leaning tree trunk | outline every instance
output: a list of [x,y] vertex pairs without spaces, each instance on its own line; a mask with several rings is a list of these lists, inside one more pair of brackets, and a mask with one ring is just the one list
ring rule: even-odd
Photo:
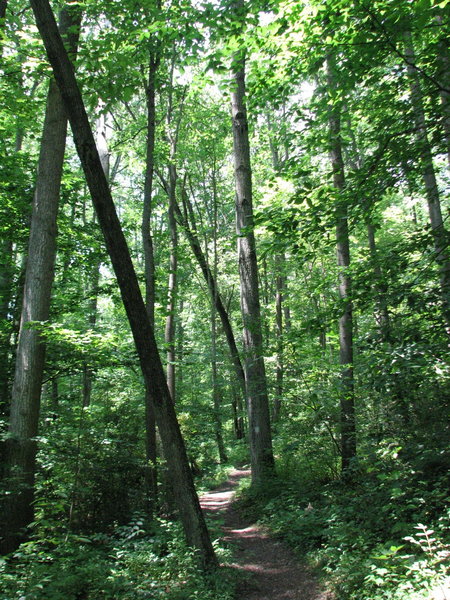
[[275,474],[272,444],[269,407],[262,343],[261,316],[258,282],[258,271],[253,223],[251,167],[247,117],[245,102],[245,60],[243,55],[234,57],[234,69],[232,75],[232,108],[233,140],[236,198],[236,222],[241,298],[241,310],[244,329],[245,373],[250,440],[252,479],[253,484],[261,484]]
[[[220,463],[224,464],[228,461],[226,453],[223,436],[223,431],[221,415],[221,395],[218,377],[217,354],[217,334],[216,309],[217,299],[211,296],[211,361],[212,379],[213,401],[214,423],[215,434],[218,450]],[[215,174],[213,170],[213,192],[212,196],[213,206],[213,261],[212,272],[215,280],[217,280],[218,263],[217,250],[217,200]],[[215,287],[215,292],[217,295],[217,287]],[[207,285],[211,289],[211,283]]]
[[444,226],[441,209],[440,197],[433,162],[431,146],[429,141],[421,88],[415,64],[415,56],[410,33],[406,34],[405,54],[408,58],[407,67],[410,88],[413,116],[417,132],[416,139],[428,207],[429,216],[434,242],[435,255],[440,274],[440,285],[443,316],[446,324],[447,332],[450,336],[450,261],[447,249],[447,241],[448,233]]
[[134,268],[106,178],[103,172],[90,125],[72,67],[57,29],[53,13],[47,0],[30,0],[40,32],[60,90],[71,126],[74,139],[108,251],[118,282],[139,358],[144,380],[152,399],[165,455],[171,476],[179,512],[188,543],[197,549],[199,560],[205,571],[215,567],[217,562],[197,496],[184,445],[171,397],[168,389],[153,330],[150,324]]
[[339,105],[335,101],[336,86],[334,62],[332,57],[327,57],[327,80],[328,90],[334,101],[330,108],[329,115],[330,157],[333,176],[333,184],[337,192],[336,221],[336,239],[337,261],[339,269],[339,295],[342,307],[341,316],[339,320],[339,333],[341,376],[340,403],[341,423],[341,448],[342,472],[347,471],[352,461],[356,456],[356,443],[354,393],[353,360],[353,316],[351,296],[351,278],[348,271],[350,264],[350,252],[347,209],[344,199],[341,195],[345,188],[345,174],[342,150],[340,114]]
[[[7,519],[4,524],[4,538],[1,544],[2,551],[7,553],[17,548],[23,539],[26,527],[32,522],[34,513],[34,487],[38,424],[45,353],[45,344],[38,330],[29,324],[48,321],[56,251],[57,216],[67,129],[67,120],[62,100],[56,84],[52,79],[49,88],[32,211],[31,223],[22,310],[11,401],[9,433],[6,445],[6,474],[9,493],[6,500],[6,511]],[[76,7],[62,9],[60,21],[61,35],[70,35],[69,44],[73,53],[76,49],[81,18],[81,11]]]
[[182,189],[183,202],[185,210],[185,217],[182,213],[178,205],[175,205],[176,215],[185,232],[193,253],[198,263],[209,289],[210,295],[214,300],[216,310],[220,318],[229,349],[235,375],[238,383],[239,391],[236,395],[236,411],[235,430],[237,439],[242,439],[244,436],[244,425],[242,417],[243,408],[242,398],[246,397],[245,382],[245,376],[230,319],[224,304],[215,278],[208,264],[200,243],[197,233],[194,220],[189,221],[188,215],[193,213],[192,208],[188,195]]

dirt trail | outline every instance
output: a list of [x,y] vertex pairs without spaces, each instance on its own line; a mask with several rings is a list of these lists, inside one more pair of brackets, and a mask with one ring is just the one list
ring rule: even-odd
[[239,479],[251,475],[249,471],[235,470],[230,473],[228,482],[201,497],[201,506],[207,513],[224,518],[224,539],[231,542],[236,549],[235,562],[231,566],[249,575],[243,579],[237,595],[237,600],[331,600],[331,596],[321,588],[310,570],[296,558],[288,547],[268,535],[263,528],[250,523],[241,516],[233,504],[233,498]]

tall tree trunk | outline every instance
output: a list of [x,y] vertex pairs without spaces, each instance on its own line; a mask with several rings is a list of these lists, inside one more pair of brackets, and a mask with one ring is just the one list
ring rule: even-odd
[[383,280],[383,274],[380,266],[376,242],[375,231],[374,225],[369,221],[367,221],[367,233],[370,256],[372,261],[375,279],[375,291],[377,295],[375,315],[375,320],[379,330],[381,339],[387,341],[390,336],[390,319],[386,297],[387,287]]
[[[441,85],[439,92],[441,100],[441,106],[443,129],[447,151],[447,160],[450,168],[450,81],[450,59],[448,47],[448,41],[444,32],[437,44],[437,78]],[[439,15],[436,20],[445,33],[443,16]]]
[[219,457],[219,461],[223,464],[227,462],[227,457],[223,437],[221,414],[221,396],[218,378],[217,359],[217,351],[216,342],[217,338],[216,321],[216,311],[213,301],[211,304],[211,334],[212,354],[211,361],[212,379],[213,401],[214,427],[215,435]]
[[249,426],[252,478],[254,484],[263,483],[275,474],[268,396],[262,344],[261,317],[258,282],[258,272],[255,240],[253,226],[252,189],[251,167],[247,117],[245,102],[245,60],[243,55],[234,57],[234,69],[232,75],[232,115],[234,160],[236,199],[236,222],[241,298],[241,310],[244,330],[245,372]]
[[173,161],[175,158],[175,151],[173,151],[169,166],[169,205],[168,216],[170,240],[169,277],[168,286],[167,311],[165,331],[165,340],[167,355],[167,382],[174,404],[176,399],[175,364],[176,359],[175,344],[175,323],[178,261],[177,257],[178,249],[178,237],[175,215],[177,174],[176,167]]
[[447,332],[450,336],[450,261],[447,249],[447,241],[448,233],[445,228],[442,217],[440,198],[433,162],[431,146],[429,141],[421,88],[415,64],[415,57],[411,34],[407,33],[405,37],[405,54],[408,59],[407,70],[409,80],[413,115],[417,132],[416,137],[417,145],[427,201],[430,222],[434,240],[435,257],[439,266],[440,276],[440,284],[442,304],[442,310]]
[[[2,246],[0,256],[0,318],[3,322],[1,327],[0,342],[0,415],[9,415],[11,395],[11,380],[15,346],[12,342],[13,337],[17,337],[17,332],[15,324],[20,318],[20,306],[23,294],[24,274],[26,258],[22,257],[22,265],[16,287],[19,291],[15,295],[13,288],[16,259],[15,245],[10,233],[10,239],[6,238],[1,242]],[[18,125],[15,137],[15,153],[19,153],[22,149],[23,137],[23,129]],[[0,463],[3,464],[2,452],[4,452],[4,445],[0,443]]]
[[[88,298],[87,317],[88,325],[91,330],[95,328],[97,317],[98,289],[99,285],[101,260],[97,257],[90,270],[88,285]],[[98,120],[97,128],[96,141],[98,151],[103,170],[108,181],[110,181],[110,160],[107,137],[107,128],[105,115],[101,114]],[[93,373],[87,361],[83,364],[83,408],[88,407],[91,401]]]
[[245,379],[244,369],[241,362],[233,330],[229,316],[221,297],[216,280],[208,264],[197,235],[195,224],[193,220],[189,223],[188,219],[188,215],[192,213],[192,208],[187,193],[183,193],[183,200],[186,216],[184,216],[177,204],[175,207],[176,215],[184,230],[187,237],[193,253],[198,263],[209,289],[210,295],[213,300],[223,328],[229,349],[231,358],[239,389],[236,400],[237,419],[235,423],[236,427],[235,429],[237,439],[242,439],[244,435],[244,426],[242,416],[242,398],[246,398]]
[[175,214],[177,181],[178,177],[176,163],[178,135],[182,117],[182,111],[187,88],[184,89],[179,105],[179,113],[175,119],[174,114],[174,76],[176,61],[176,52],[174,47],[171,61],[169,89],[168,93],[167,124],[166,132],[170,144],[168,166],[168,179],[166,185],[169,200],[168,213],[168,220],[170,240],[169,275],[167,297],[165,336],[165,341],[167,356],[167,362],[166,373],[168,385],[174,404],[176,400],[176,381],[175,377],[176,361],[175,326],[177,286],[178,252],[178,237],[177,224]]
[[[283,316],[287,307],[284,306],[284,298],[286,286],[285,267],[286,260],[284,253],[280,253],[275,256],[275,275],[276,279],[275,284],[276,288],[275,307],[276,354],[276,372],[275,395],[273,406],[272,417],[273,423],[279,419],[283,394],[284,355]],[[272,165],[275,173],[279,172],[280,164],[280,153],[274,137],[273,125],[270,118],[270,113],[267,113],[267,120],[269,136],[269,142],[272,159]]]
[[[48,320],[56,250],[57,216],[67,128],[67,120],[63,104],[56,83],[52,80],[49,87],[43,132],[41,141],[37,180],[33,203],[23,301],[12,394],[8,441],[6,443],[6,471],[7,483],[10,493],[7,497],[6,504],[8,518],[4,526],[4,537],[0,549],[5,553],[15,550],[24,538],[25,529],[33,519],[35,466],[39,412],[45,353],[45,345],[38,331],[28,325],[33,322],[44,322]],[[81,13],[78,7],[72,8],[67,7],[61,11],[60,22],[61,35],[70,35],[69,43],[72,53],[76,50],[81,19]]]
[[[211,297],[211,358],[212,380],[213,400],[214,422],[215,434],[218,450],[220,463],[227,463],[227,458],[223,437],[221,414],[221,396],[218,379],[217,358],[217,347],[216,298]],[[212,274],[217,281],[217,202],[215,175],[213,170],[213,216],[212,220],[213,238],[213,261]],[[217,286],[214,291],[217,293]],[[211,283],[208,288],[211,289]]]
[[8,411],[9,403],[11,348],[11,336],[12,332],[11,305],[13,293],[13,245],[12,240],[7,239],[2,241],[0,253],[0,320],[1,324],[0,337],[0,415],[6,415]]
[[[11,346],[11,341],[13,330],[13,285],[15,265],[14,267],[14,247],[12,236],[10,235],[1,240],[0,259],[0,319],[1,323],[0,336],[0,415],[6,415],[9,413],[12,359],[13,349]],[[18,127],[15,138],[15,153],[21,152],[23,137],[22,129]],[[0,450],[0,459],[3,464],[2,455]],[[0,18],[4,18],[4,14],[0,14]],[[6,10],[6,1],[3,8]]]
[[353,317],[351,295],[351,278],[348,272],[350,264],[350,253],[347,208],[345,204],[345,200],[341,195],[345,188],[345,173],[342,152],[340,109],[335,99],[337,88],[334,61],[330,55],[327,59],[327,85],[333,103],[329,109],[330,158],[333,176],[333,184],[337,192],[336,221],[336,238],[337,262],[339,269],[339,295],[342,305],[342,311],[339,323],[340,363],[342,367],[341,376],[340,404],[341,422],[341,445],[342,467],[343,472],[347,471],[352,461],[356,456],[356,443],[354,393],[353,360]]
[[[176,323],[176,335],[175,333],[177,347],[176,348],[176,353],[178,365],[177,370],[177,384],[182,391],[183,387],[184,376],[183,369],[184,346],[185,338],[185,330],[183,322],[181,318],[179,318]],[[179,303],[178,313],[180,316],[183,314],[184,306],[184,302],[183,298],[180,298]]]
[[[156,288],[154,250],[151,226],[153,181],[155,166],[155,158],[154,154],[155,146],[156,116],[156,75],[160,61],[159,56],[150,52],[148,71],[148,78],[146,86],[147,122],[146,157],[146,161],[143,208],[141,230],[144,253],[145,291],[145,304],[150,325],[154,330],[155,320],[155,286]],[[145,395],[145,421],[146,429],[145,440],[146,457],[145,476],[145,486],[146,508],[148,514],[153,514],[157,501],[157,445],[155,412],[148,389]]]
[[145,287],[145,302],[150,323],[154,328],[155,294],[155,264],[152,231],[151,230],[152,202],[153,183],[155,166],[155,159],[154,155],[155,147],[156,115],[156,75],[159,65],[159,58],[153,54],[150,54],[148,70],[148,78],[146,86],[147,122],[146,161],[143,208],[141,230],[144,253]]
[[276,319],[276,372],[275,395],[273,406],[272,418],[274,422],[279,420],[283,394],[284,357],[283,321],[283,302],[285,286],[285,281],[284,272],[285,264],[284,255],[278,255],[275,257],[276,279],[276,297],[275,301]]
[[[97,257],[90,270],[89,290],[89,294],[87,310],[87,320],[89,329],[94,330],[96,325],[97,319],[98,289],[99,290],[101,260]],[[85,361],[83,365],[83,406],[86,407],[90,406],[91,400],[93,380],[93,371],[90,366],[88,361]]]
[[[0,31],[4,30],[5,25],[5,21],[7,5],[7,0],[0,0]],[[0,40],[0,61],[2,61],[3,55],[3,51],[4,41],[1,37]]]
[[[371,221],[370,214],[370,202],[362,197],[361,204],[364,210],[369,250],[373,266],[374,276],[374,289],[376,296],[375,320],[380,332],[381,339],[386,341],[389,337],[390,321],[388,307],[386,297],[387,288],[383,281],[383,276],[379,261],[376,243],[375,232],[375,228]],[[356,138],[352,125],[350,115],[347,115],[347,128],[351,141],[352,153],[348,153],[348,163],[353,170],[357,171],[362,169],[364,162],[364,158],[360,155]]]
[[217,562],[197,496],[183,440],[159,355],[153,330],[150,324],[128,248],[117,214],[108,184],[103,172],[88,119],[72,67],[57,29],[53,13],[47,0],[30,0],[40,32],[60,90],[71,126],[76,146],[119,286],[138,354],[143,375],[153,402],[164,451],[169,468],[178,508],[188,543],[198,550],[198,558],[205,571],[217,566]]

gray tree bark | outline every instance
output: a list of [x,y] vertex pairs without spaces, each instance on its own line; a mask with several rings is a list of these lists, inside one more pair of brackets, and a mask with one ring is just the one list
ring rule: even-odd
[[450,168],[450,80],[450,59],[448,45],[448,39],[445,35],[444,23],[445,15],[440,15],[435,19],[439,26],[443,28],[443,33],[437,44],[437,78],[441,86],[439,91],[441,100],[442,122],[447,151],[447,160]]
[[381,339],[387,341],[390,336],[390,319],[387,301],[386,299],[387,287],[383,281],[383,274],[380,266],[376,241],[374,225],[369,220],[367,223],[367,233],[370,256],[372,258],[375,280],[375,290],[377,294],[377,307],[375,311],[375,320],[379,330]]
[[76,147],[79,155],[108,251],[119,285],[124,305],[130,324],[144,379],[153,403],[165,455],[171,476],[178,509],[188,543],[197,549],[199,561],[206,571],[216,567],[217,561],[208,533],[195,489],[183,440],[159,355],[153,330],[150,324],[128,248],[117,214],[108,184],[103,172],[89,122],[71,64],[63,45],[48,0],[30,0],[41,35],[60,90],[71,126]]
[[280,254],[275,257],[276,279],[275,317],[276,337],[276,371],[275,396],[273,404],[272,419],[275,422],[279,420],[282,403],[283,393],[284,365],[284,343],[283,320],[283,304],[285,288],[285,278],[284,274],[285,262],[285,258],[284,254]]
[[6,415],[9,411],[12,352],[11,342],[13,330],[13,289],[14,259],[13,244],[11,239],[6,239],[1,242],[0,257],[0,319],[2,323],[0,337],[0,415]]
[[155,294],[155,264],[152,231],[151,230],[152,202],[153,183],[155,167],[154,160],[156,122],[156,75],[159,64],[159,58],[152,53],[149,58],[148,73],[148,77],[146,85],[147,121],[146,160],[143,209],[141,227],[141,231],[144,253],[145,291],[145,302],[150,323],[154,328]]
[[[17,249],[11,235],[2,240],[0,255],[0,317],[3,321],[2,331],[0,337],[0,414],[9,415],[11,396],[11,381],[19,324],[25,274],[25,257],[21,258],[19,267],[17,256]],[[22,126],[18,124],[15,135],[15,154],[21,151],[24,137]],[[20,271],[17,279],[16,292],[14,288],[14,275],[16,270]],[[4,452],[4,446],[0,444],[0,464],[4,463],[1,453]]]
[[[285,305],[284,300],[286,289],[286,283],[285,268],[286,258],[284,253],[280,253],[275,256],[275,285],[276,289],[275,304],[276,357],[276,372],[275,395],[272,412],[272,421],[275,422],[279,420],[282,403],[283,391],[284,367],[284,328],[283,317],[288,309]],[[267,113],[267,119],[270,147],[274,172],[277,173],[280,167],[280,153],[273,135],[273,125],[270,117],[270,113]]]
[[[216,309],[217,299],[211,296],[211,360],[212,380],[213,400],[214,422],[215,435],[218,449],[219,459],[222,464],[227,463],[227,457],[225,449],[221,416],[221,394],[219,385],[217,361],[217,334]],[[213,258],[212,273],[215,280],[217,280],[218,261],[217,252],[217,202],[215,177],[213,172],[213,213],[212,217],[213,241]],[[217,295],[217,287],[215,287],[215,292]],[[211,283],[207,285],[211,289]]]
[[[336,240],[337,262],[339,269],[339,295],[342,307],[339,326],[340,362],[342,367],[340,385],[341,445],[342,472],[347,471],[352,461],[356,456],[356,442],[354,392],[353,361],[353,314],[351,296],[351,288],[352,284],[348,269],[350,265],[350,251],[347,209],[343,200],[339,194],[345,190],[345,172],[342,151],[340,110],[338,104],[334,103],[330,106],[329,114],[330,158],[333,176],[333,184],[338,193],[338,197],[336,209]],[[330,95],[334,96],[337,88],[334,61],[330,55],[327,59],[327,83]]]
[[[156,290],[154,250],[151,226],[152,206],[152,197],[155,162],[154,152],[155,146],[156,116],[156,75],[160,62],[159,55],[151,53],[149,58],[148,77],[146,88],[147,120],[146,161],[143,210],[141,228],[142,241],[144,252],[145,296],[145,304],[150,325],[154,330],[155,318],[155,296]],[[148,514],[152,514],[156,506],[158,493],[157,478],[157,453],[156,420],[154,408],[148,389],[145,395],[145,422],[146,426],[145,447],[146,452],[145,483],[146,509]]]
[[[88,291],[87,322],[90,329],[94,330],[97,320],[98,289],[100,278],[100,269],[101,263],[100,258],[97,258],[89,270]],[[97,122],[96,142],[98,151],[103,170],[107,178],[110,183],[110,159],[107,136],[107,127],[105,115],[101,114]],[[91,400],[93,381],[93,372],[88,363],[86,361],[83,366],[83,407],[89,407]]]
[[255,240],[253,227],[252,184],[248,126],[245,99],[245,58],[243,54],[234,57],[234,67],[232,75],[232,86],[231,101],[236,199],[236,227],[238,242],[238,263],[239,261],[241,311],[244,329],[245,373],[249,427],[252,479],[252,484],[260,484],[274,476],[275,472],[271,432],[269,406],[266,377],[263,354],[263,344],[261,326],[261,316],[258,281],[258,271]]
[[167,365],[166,369],[168,385],[174,404],[176,400],[176,388],[175,369],[176,357],[175,334],[175,322],[177,287],[178,251],[178,235],[175,214],[177,171],[174,162],[175,157],[173,152],[170,159],[169,170],[169,199],[168,218],[170,237],[169,277],[168,284],[165,333],[165,340],[167,356]]
[[168,96],[167,123],[166,133],[170,144],[168,167],[167,191],[169,200],[168,213],[168,220],[170,240],[169,275],[167,297],[165,336],[165,341],[167,356],[167,362],[166,373],[168,385],[174,404],[176,400],[176,354],[175,331],[177,288],[178,250],[178,234],[175,214],[177,183],[178,176],[176,164],[176,159],[179,129],[181,122],[186,89],[184,91],[179,106],[179,114],[174,119],[174,73],[176,61],[175,49],[172,56],[170,75],[170,84]]
[[448,252],[448,233],[443,223],[440,198],[434,167],[431,146],[429,141],[421,88],[415,64],[415,57],[411,34],[407,33],[405,37],[405,55],[408,59],[407,66],[413,113],[417,133],[416,140],[427,202],[430,222],[434,241],[435,257],[440,273],[440,285],[443,317],[445,321],[447,334],[450,335],[450,260]]
[[216,279],[211,271],[199,241],[194,221],[189,221],[188,215],[192,213],[192,209],[187,194],[183,194],[183,201],[185,208],[185,214],[184,216],[177,203],[175,207],[177,218],[182,226],[191,247],[191,249],[198,263],[209,289],[210,295],[214,301],[217,312],[220,318],[229,349],[235,375],[238,383],[239,391],[236,396],[236,409],[235,430],[237,439],[242,439],[244,436],[244,426],[242,416],[242,398],[246,398],[245,380],[245,376],[230,319],[218,288]]
[[[45,357],[45,344],[37,329],[32,327],[33,322],[43,322],[48,321],[56,251],[57,216],[67,129],[67,120],[63,104],[56,83],[52,80],[49,88],[33,204],[23,300],[10,411],[9,434],[6,444],[6,474],[9,491],[6,502],[7,521],[3,524],[4,536],[0,547],[5,554],[14,550],[24,538],[26,526],[33,520],[33,510],[35,466],[40,399]],[[81,16],[80,10],[67,7],[61,11],[60,24],[61,35],[70,36],[68,43],[71,51],[76,52]]]

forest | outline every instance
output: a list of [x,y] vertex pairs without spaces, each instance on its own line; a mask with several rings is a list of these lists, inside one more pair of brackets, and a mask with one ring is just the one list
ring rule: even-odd
[[0,600],[243,600],[233,544],[227,543],[218,521],[202,511],[198,497],[223,483],[233,467],[250,469],[250,476],[241,480],[234,504],[284,545],[320,580],[334,600],[450,600],[450,43],[450,0],[60,0],[0,0]]

